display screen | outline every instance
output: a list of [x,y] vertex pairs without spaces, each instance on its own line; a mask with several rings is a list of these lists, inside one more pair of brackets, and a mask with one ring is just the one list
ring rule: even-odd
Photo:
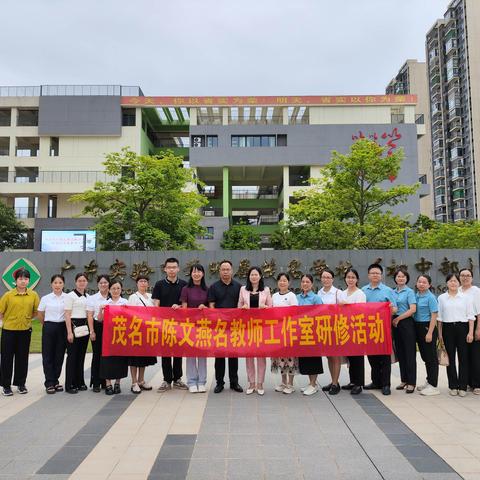
[[73,230],[57,231],[43,230],[41,238],[41,251],[46,252],[79,252],[83,251],[90,252],[95,251],[96,241],[96,232],[92,230]]

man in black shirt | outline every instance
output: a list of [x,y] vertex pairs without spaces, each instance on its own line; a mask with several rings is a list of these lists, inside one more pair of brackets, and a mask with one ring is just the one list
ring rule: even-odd
[[[208,291],[208,300],[210,308],[237,308],[241,285],[233,279],[233,267],[231,261],[223,261],[220,265],[219,271],[220,275],[220,280],[212,284]],[[215,358],[215,368],[216,386],[213,393],[220,393],[224,388],[225,365],[226,363],[225,358]],[[238,358],[228,358],[230,388],[238,392],[244,391],[238,382]]]
[[[182,288],[188,284],[185,281],[178,278],[179,268],[179,261],[175,258],[169,258],[165,261],[164,270],[166,274],[166,278],[156,282],[153,290],[152,297],[156,306],[179,308],[181,306],[180,299]],[[158,392],[164,392],[171,389],[173,383],[173,388],[184,390],[188,389],[187,385],[181,380],[183,374],[182,367],[182,357],[174,357],[172,363],[172,357],[162,357],[162,369],[164,380],[160,387],[158,388]]]

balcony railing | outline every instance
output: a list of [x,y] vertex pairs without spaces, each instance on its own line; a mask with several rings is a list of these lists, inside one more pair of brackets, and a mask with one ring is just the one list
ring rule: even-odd
[[105,172],[97,171],[42,171],[38,172],[38,175],[27,175],[23,172],[17,175],[16,171],[9,171],[5,181],[13,183],[87,183],[92,184],[96,182],[107,182],[116,180],[119,177],[107,175]]
[[11,97],[64,96],[143,96],[143,92],[139,86],[103,85],[42,85],[40,86],[0,86],[0,97]]
[[32,218],[36,218],[37,216],[37,208],[35,207],[14,207],[15,214],[16,218],[21,219]]

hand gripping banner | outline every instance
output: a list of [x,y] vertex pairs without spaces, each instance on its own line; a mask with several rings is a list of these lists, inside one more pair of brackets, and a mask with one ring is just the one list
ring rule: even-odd
[[389,355],[392,351],[390,307],[388,303],[366,303],[362,304],[278,307],[262,309],[175,309],[162,307],[106,306],[104,315],[102,356],[165,356],[188,357],[259,357]]

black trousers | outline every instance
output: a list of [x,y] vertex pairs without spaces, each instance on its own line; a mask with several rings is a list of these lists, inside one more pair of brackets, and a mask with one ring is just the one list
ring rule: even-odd
[[28,370],[29,350],[32,330],[9,330],[3,329],[1,340],[1,372],[2,384],[4,388],[10,388],[12,383],[12,374],[14,368],[13,385],[18,386],[25,386]]
[[[470,344],[468,344],[469,371],[469,385],[473,388],[480,388],[480,341],[474,341]],[[474,332],[477,327],[477,320],[475,323]]]
[[[224,379],[225,376],[226,358],[215,358],[215,373],[216,383],[223,386],[225,384]],[[229,377],[230,385],[234,385],[238,384],[238,358],[228,358],[228,363]]]
[[369,355],[368,358],[371,368],[371,380],[374,385],[381,388],[381,387],[390,386],[391,368],[391,355]]
[[[89,335],[79,338],[74,338],[73,343],[67,343],[66,377],[65,383],[66,389],[74,388],[78,388],[81,386],[85,385],[84,374],[84,362],[89,339]],[[72,319],[73,323],[77,326],[85,325],[87,323],[86,319]]]
[[425,362],[427,377],[426,379],[428,383],[434,387],[438,386],[439,365],[438,364],[437,348],[438,332],[436,327],[434,330],[432,336],[432,342],[428,343],[424,340],[429,328],[429,322],[415,322],[416,339],[422,360]]
[[105,386],[105,380],[100,378],[100,363],[102,351],[103,327],[103,323],[96,320],[94,320],[94,331],[96,335],[96,340],[92,342],[92,354],[91,371],[91,375],[90,386],[96,387],[97,386]]
[[181,379],[183,375],[182,364],[182,357],[162,357],[162,369],[164,380],[165,381],[170,384],[171,383],[177,381]]
[[364,386],[364,356],[348,356],[349,364],[349,371],[350,383],[351,383],[357,386]]
[[396,353],[398,358],[401,378],[401,381],[409,385],[416,385],[416,335],[414,321],[411,316],[400,321],[396,327],[392,326],[392,335]]
[[44,384],[46,388],[58,385],[64,359],[66,349],[67,337],[65,322],[55,322],[47,321],[43,323],[42,334],[42,357],[45,380]]
[[[457,389],[466,390],[468,382],[469,376],[468,347],[466,339],[468,332],[469,326],[468,322],[462,322],[448,323],[444,322],[442,325],[442,335],[447,353],[449,358],[449,365],[447,368],[448,383],[450,389]],[[458,373],[457,375],[456,358],[458,354]]]

